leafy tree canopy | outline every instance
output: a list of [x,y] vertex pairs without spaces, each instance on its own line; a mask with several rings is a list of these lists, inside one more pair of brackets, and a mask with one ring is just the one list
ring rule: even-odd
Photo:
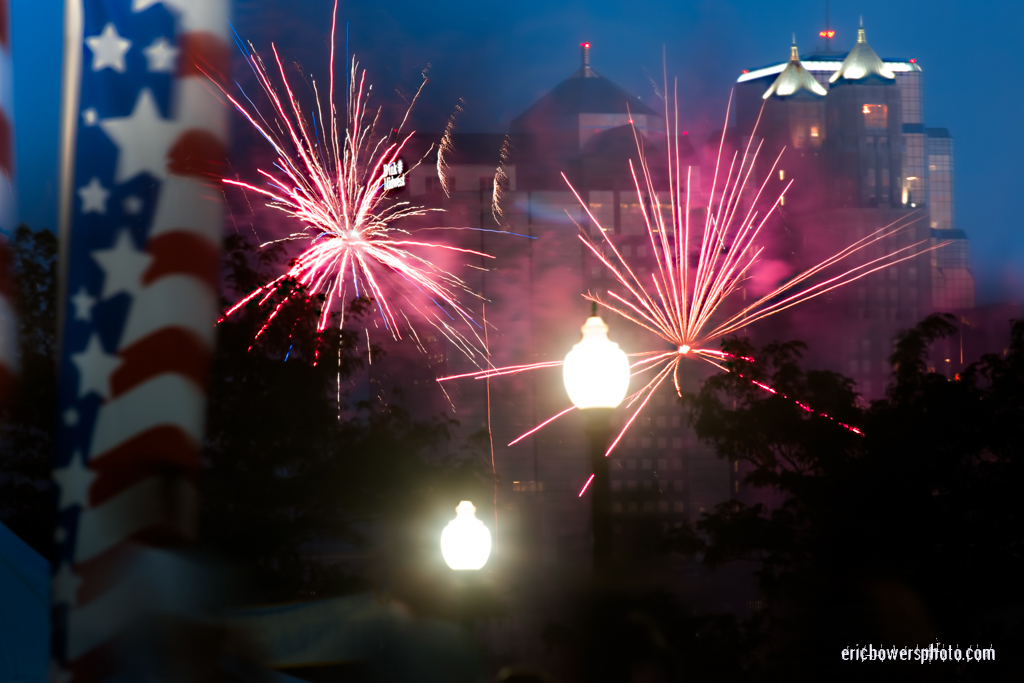
[[[752,619],[743,651],[751,680],[847,680],[920,674],[921,663],[881,667],[841,661],[841,649],[861,645],[926,646],[933,643],[992,646],[1007,654],[992,666],[929,665],[926,680],[993,680],[1014,669],[1013,655],[1024,641],[1024,447],[1024,320],[1014,323],[1006,355],[988,355],[967,368],[956,382],[927,370],[929,344],[955,332],[952,316],[932,315],[898,337],[892,357],[893,377],[885,398],[865,407],[858,399],[852,381],[834,373],[806,371],[800,365],[800,343],[771,344],[757,352],[743,340],[728,340],[730,351],[757,359],[755,363],[737,362],[734,372],[713,376],[689,402],[698,437],[714,445],[721,457],[739,461],[745,481],[765,503],[733,499],[669,539],[677,551],[700,554],[710,567],[737,560],[753,561],[767,608]],[[806,412],[790,400],[794,398],[835,419]],[[766,383],[791,398],[765,392],[750,380]],[[836,425],[836,420],[861,428],[863,437]]]

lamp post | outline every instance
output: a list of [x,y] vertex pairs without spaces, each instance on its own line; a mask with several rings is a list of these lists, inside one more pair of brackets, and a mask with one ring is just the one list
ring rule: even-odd
[[566,356],[563,368],[563,378],[567,392],[574,405],[583,412],[593,474],[590,486],[593,544],[593,565],[596,573],[605,573],[609,567],[611,555],[611,501],[608,460],[605,455],[611,431],[610,412],[621,403],[627,392],[630,378],[630,366],[627,356],[616,344],[608,339],[608,327],[597,314],[595,303],[590,315],[581,329],[583,337]]
[[479,570],[487,563],[491,549],[491,534],[485,525],[475,517],[476,507],[469,501],[461,501],[456,508],[456,518],[448,523],[442,532],[440,541],[443,558],[452,570]]

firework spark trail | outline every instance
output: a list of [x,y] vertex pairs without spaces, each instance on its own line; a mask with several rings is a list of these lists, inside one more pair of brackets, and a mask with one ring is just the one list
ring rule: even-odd
[[509,136],[506,136],[501,147],[499,156],[500,160],[499,166],[496,169],[493,182],[491,208],[492,216],[497,224],[501,224],[504,213],[501,207],[501,202],[502,190],[508,182],[508,176],[505,171],[505,167],[509,161],[510,147],[511,140]]
[[448,171],[447,156],[454,153],[454,146],[452,140],[456,116],[463,111],[461,105],[456,105],[456,110],[449,118],[444,133],[438,146],[437,160],[436,163],[437,173],[441,187],[446,196],[450,197],[450,190],[447,172]]
[[[222,320],[258,298],[261,305],[278,292],[283,295],[256,336],[260,336],[285,304],[295,296],[294,284],[314,295],[324,295],[316,332],[323,332],[335,307],[340,309],[340,325],[344,324],[347,292],[370,298],[385,327],[396,340],[402,338],[401,318],[407,329],[414,331],[404,309],[416,312],[471,359],[484,364],[483,342],[471,313],[458,299],[463,294],[480,299],[463,280],[439,266],[429,257],[447,253],[492,258],[488,253],[412,238],[408,231],[397,227],[395,222],[441,211],[387,198],[388,181],[408,171],[400,158],[413,134],[403,132],[411,111],[426,83],[425,77],[398,126],[382,137],[376,134],[382,110],[371,111],[366,105],[372,89],[353,57],[348,68],[347,109],[341,121],[335,106],[334,58],[337,5],[335,1],[331,39],[330,81],[326,107],[314,82],[315,110],[304,113],[293,91],[277,48],[272,46],[273,61],[270,70],[256,51],[241,47],[271,105],[269,112],[260,111],[246,95],[247,106],[226,90],[224,95],[271,146],[276,155],[275,172],[258,169],[264,186],[225,178],[222,182],[267,197],[268,205],[297,220],[303,228],[280,239],[262,243],[261,247],[280,242],[303,241],[308,243],[285,273],[247,294],[224,314]],[[451,121],[444,137],[450,148]],[[444,141],[437,166],[442,171]]]
[[[605,453],[607,458],[661,385],[671,376],[678,396],[683,394],[677,374],[685,357],[700,359],[721,370],[731,371],[724,363],[731,359],[754,360],[707,348],[715,342],[751,324],[874,273],[948,244],[944,242],[928,247],[925,240],[885,253],[878,258],[864,259],[864,250],[890,239],[911,227],[919,218],[907,218],[882,227],[841,250],[718,323],[711,322],[747,278],[764,249],[757,240],[793,182],[786,184],[762,217],[757,210],[782,155],[777,156],[762,183],[749,193],[748,186],[760,149],[751,136],[742,154],[734,153],[731,159],[723,159],[731,95],[702,227],[690,225],[691,168],[682,169],[677,104],[671,108],[665,96],[667,134],[669,217],[667,221],[644,151],[641,136],[633,129],[640,165],[629,162],[641,212],[656,263],[647,282],[638,275],[564,174],[563,178],[601,237],[596,243],[580,225],[580,240],[609,272],[623,291],[608,290],[606,299],[589,292],[583,297],[655,334],[671,345],[672,351],[652,351],[631,355],[643,358],[632,365],[635,374],[652,371],[655,375],[625,401],[631,413]],[[560,365],[559,361],[488,369],[484,372],[441,378],[439,382],[462,377],[486,378]],[[830,419],[856,435],[863,432],[757,381],[757,387],[788,399],[807,412]],[[511,446],[566,413],[569,408],[510,442]],[[698,255],[695,269],[688,263],[693,246]],[[753,195],[746,210],[741,204]],[[678,82],[674,89],[678,103]]]

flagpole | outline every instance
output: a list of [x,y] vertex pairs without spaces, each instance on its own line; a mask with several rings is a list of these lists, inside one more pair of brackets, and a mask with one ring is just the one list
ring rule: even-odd
[[58,229],[57,314],[56,329],[56,358],[61,358],[65,315],[66,311],[68,267],[70,255],[70,238],[73,203],[75,155],[82,65],[84,0],[65,0],[64,7],[63,47],[61,85]]

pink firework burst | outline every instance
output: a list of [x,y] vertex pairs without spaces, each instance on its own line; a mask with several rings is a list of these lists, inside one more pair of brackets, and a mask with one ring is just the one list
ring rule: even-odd
[[[278,289],[286,293],[271,311],[256,336],[257,340],[292,296],[299,296],[292,283],[301,284],[302,296],[323,295],[317,330],[323,332],[332,310],[340,309],[342,325],[349,296],[371,298],[384,324],[395,338],[401,338],[403,327],[415,333],[409,315],[425,320],[472,359],[481,356],[482,344],[470,311],[458,300],[461,295],[477,296],[462,279],[441,267],[433,257],[453,252],[491,259],[489,254],[416,238],[398,222],[438,211],[391,198],[387,191],[404,183],[405,166],[401,156],[413,134],[403,129],[426,80],[419,87],[400,124],[379,135],[381,111],[366,107],[372,87],[354,59],[350,63],[346,110],[341,125],[335,103],[334,52],[335,36],[332,28],[330,85],[326,103],[322,102],[314,81],[315,108],[304,114],[290,84],[278,52],[274,46],[272,69],[268,69],[258,54],[241,46],[271,105],[271,112],[259,112],[249,99],[249,108],[228,92],[223,94],[270,144],[276,154],[275,171],[258,170],[265,182],[262,186],[225,178],[222,182],[266,196],[269,205],[285,213],[303,227],[282,239],[265,242],[299,241],[307,244],[285,273],[244,296],[224,314],[225,318],[250,302],[267,303]],[[279,88],[272,81],[273,71],[279,76]]]
[[[671,349],[631,353],[633,377],[642,376],[645,384],[625,399],[631,413],[605,454],[611,453],[656,391],[669,379],[680,396],[679,369],[685,358],[698,359],[726,372],[734,356],[710,347],[746,326],[923,253],[946,245],[927,246],[927,239],[886,253],[876,258],[864,258],[864,252],[910,227],[917,219],[901,220],[874,231],[735,312],[727,313],[725,305],[748,279],[763,250],[758,239],[793,181],[787,184],[761,216],[756,210],[779,161],[781,152],[760,186],[749,185],[760,149],[752,136],[743,152],[724,160],[725,126],[703,222],[691,224],[690,169],[682,164],[677,106],[671,110],[665,97],[665,121],[670,123],[667,133],[668,204],[663,207],[639,137],[634,130],[640,163],[629,164],[655,265],[646,275],[626,259],[563,173],[563,177],[596,228],[596,242],[581,228],[579,238],[612,276],[615,287],[602,293],[587,293],[584,298],[627,319],[667,342]],[[468,377],[482,379],[562,364],[559,360],[535,364],[507,367],[443,378],[438,381]],[[761,383],[754,383],[764,391],[788,398],[808,413],[834,419]],[[512,445],[572,410],[571,406],[512,441]],[[838,422],[841,427],[860,435],[858,428]],[[690,254],[697,254],[696,265],[690,266]]]

